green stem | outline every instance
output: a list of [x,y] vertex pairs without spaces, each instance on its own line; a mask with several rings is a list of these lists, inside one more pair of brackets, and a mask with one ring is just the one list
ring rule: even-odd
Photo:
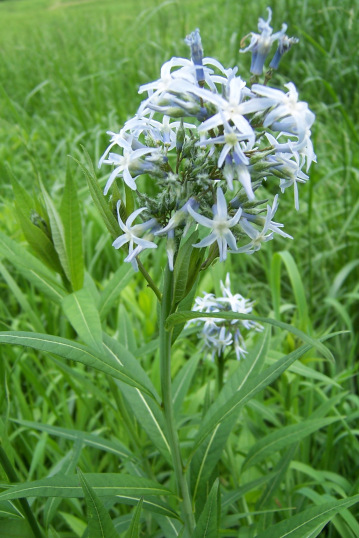
[[157,297],[160,302],[161,302],[162,298],[162,296],[159,290],[149,274],[146,270],[139,258],[138,257],[136,258],[138,265],[138,267],[140,271],[144,277],[147,282],[149,287],[153,290]]
[[[22,497],[19,501],[23,511],[24,515],[28,522],[31,528],[35,538],[43,538],[43,534],[39,526],[27,501],[28,500]],[[0,462],[10,482],[14,483],[19,481],[16,473],[3,447],[0,447]]]
[[224,364],[225,362],[223,354],[222,354],[217,357],[217,388],[218,394],[219,394],[223,387],[224,369]]
[[163,409],[169,437],[168,439],[171,450],[177,485],[178,489],[182,496],[183,502],[183,511],[186,529],[191,537],[195,526],[195,521],[193,513],[188,485],[185,477],[179,444],[179,440],[174,418],[171,385],[171,343],[172,331],[166,331],[165,326],[166,319],[171,312],[173,288],[173,274],[169,269],[167,264],[164,278],[164,282],[161,306],[161,311],[159,323],[160,343],[160,361],[161,383]]

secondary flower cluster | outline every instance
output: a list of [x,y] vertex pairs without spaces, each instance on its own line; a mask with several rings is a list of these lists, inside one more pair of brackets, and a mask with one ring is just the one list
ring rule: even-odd
[[[249,87],[237,73],[237,67],[227,69],[214,58],[203,58],[201,39],[198,28],[185,39],[191,50],[191,59],[173,58],[162,66],[160,79],[140,87],[139,92],[147,94],[134,117],[127,121],[119,133],[111,133],[110,144],[99,162],[114,167],[105,187],[105,196],[111,190],[117,209],[118,222],[123,234],[112,244],[117,249],[129,242],[129,253],[125,259],[138,269],[137,257],[143,250],[157,248],[156,238],[166,236],[169,267],[173,269],[174,257],[179,241],[191,225],[197,225],[200,231],[200,240],[193,246],[200,248],[211,246],[211,260],[218,256],[222,262],[228,253],[253,253],[276,234],[290,238],[282,229],[283,225],[273,221],[278,205],[278,194],[271,205],[256,197],[256,191],[265,179],[279,180],[278,190],[282,192],[293,185],[295,206],[299,208],[298,185],[308,179],[307,171],[315,157],[310,137],[314,116],[306,103],[298,100],[298,93],[292,81],[285,85],[288,92],[257,83]],[[252,34],[251,43],[247,49],[253,52],[252,71],[259,74],[273,41],[278,40],[277,60],[295,40],[284,35],[286,25],[275,35],[269,26],[271,11],[267,23],[260,19],[259,26],[261,34]],[[121,201],[113,185],[119,178],[126,195]],[[140,207],[133,212],[133,198]],[[138,217],[142,223],[133,224]]]
[[[237,359],[244,358],[247,352],[245,343],[242,332],[251,330],[262,331],[263,327],[256,322],[248,320],[224,320],[219,314],[218,318],[198,318],[189,322],[187,326],[194,323],[202,327],[199,336],[203,341],[203,349],[211,350],[212,360],[223,355],[226,350],[233,349],[236,355]],[[230,288],[230,278],[229,273],[226,274],[225,286],[221,280],[220,284],[223,297],[217,297],[211,293],[204,293],[204,297],[196,297],[193,311],[205,313],[211,313],[232,312],[246,314],[251,314],[253,303],[238,293],[233,295]]]

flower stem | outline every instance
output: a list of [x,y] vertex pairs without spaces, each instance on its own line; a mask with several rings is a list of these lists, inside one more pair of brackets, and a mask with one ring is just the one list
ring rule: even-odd
[[164,282],[161,306],[161,311],[159,323],[160,327],[160,361],[161,383],[163,409],[168,432],[168,439],[171,450],[177,486],[183,500],[183,512],[186,529],[189,535],[192,535],[195,525],[195,521],[193,513],[188,485],[184,472],[180,449],[179,440],[174,418],[172,399],[171,382],[171,343],[172,331],[166,331],[165,326],[166,319],[171,312],[173,287],[173,274],[167,265],[164,278]]
[[[32,510],[29,505],[27,499],[23,498],[19,498],[19,502],[22,508],[24,515],[28,522],[35,538],[43,538],[43,533],[37,523]],[[0,447],[0,462],[9,480],[14,483],[19,481],[16,472],[3,447]]]
[[144,277],[147,282],[149,287],[153,290],[157,297],[160,302],[161,302],[162,298],[161,292],[159,290],[149,274],[146,270],[139,258],[138,257],[136,258],[138,265],[138,267],[140,271]]

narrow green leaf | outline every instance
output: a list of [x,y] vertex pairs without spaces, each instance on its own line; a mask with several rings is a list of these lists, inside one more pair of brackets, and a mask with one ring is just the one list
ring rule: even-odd
[[134,511],[130,526],[125,536],[125,538],[139,538],[140,528],[140,518],[143,502],[143,498],[141,498]]
[[84,494],[86,502],[88,515],[88,534],[89,538],[107,538],[119,536],[115,529],[114,525],[106,509],[92,487],[90,486],[83,473],[78,468],[78,475]]
[[263,532],[257,535],[257,538],[301,538],[309,536],[313,537],[318,536],[322,528],[340,511],[353,505],[359,501],[359,494],[355,496],[326,503],[308,509],[268,528]]
[[279,312],[280,290],[281,281],[280,274],[282,261],[285,264],[287,271],[293,290],[298,311],[298,315],[301,329],[305,331],[308,329],[309,323],[308,307],[306,300],[306,295],[302,280],[297,266],[291,254],[287,251],[282,251],[274,254],[272,259],[271,272],[271,283],[274,308],[276,315],[276,319],[280,320]]
[[279,359],[276,363],[242,385],[236,393],[234,394],[221,406],[208,411],[205,416],[194,442],[191,454],[199,447],[206,438],[216,427],[233,413],[237,413],[243,406],[243,405],[276,379],[282,373],[297,359],[310,349],[311,346],[305,345],[290,354]]
[[12,173],[10,167],[8,169],[8,173],[11,183],[15,199],[15,203],[18,210],[21,210],[25,217],[30,218],[31,214],[34,209],[35,204],[31,196],[28,192],[15,177]]
[[71,276],[69,266],[69,262],[66,249],[65,242],[65,233],[63,223],[57,210],[52,200],[43,185],[41,183],[41,188],[46,208],[49,218],[52,238],[54,246],[59,257],[60,262],[66,276],[71,283]]
[[312,433],[341,419],[341,417],[330,417],[326,418],[310,420],[306,420],[296,424],[283,427],[279,430],[275,431],[261,439],[252,447],[242,465],[242,471],[262,461],[271,454],[281,449],[301,440]]
[[198,235],[198,231],[194,231],[180,248],[175,262],[174,269],[174,286],[173,299],[175,304],[178,304],[184,297],[187,284],[190,261],[191,255],[193,248],[193,243],[197,242]]
[[162,412],[158,404],[153,399],[142,393],[139,389],[135,389],[117,381],[123,395],[128,404],[132,414],[134,415],[155,446],[161,453],[165,457],[168,462],[172,462],[171,450],[167,440],[166,430]]
[[195,373],[200,359],[202,354],[200,353],[196,353],[190,358],[180,370],[177,374],[173,382],[172,391],[173,407],[175,415],[179,414],[184,399],[191,384],[191,382]]
[[134,271],[131,264],[123,263],[119,268],[113,275],[106,285],[101,293],[100,298],[99,304],[98,308],[101,319],[104,319],[111,307],[115,304],[118,299],[121,292],[131,280],[134,274]]
[[86,530],[87,526],[84,520],[70,512],[71,509],[69,509],[69,512],[64,512],[66,511],[59,510],[58,515],[65,521],[67,525],[71,530],[73,538],[82,538]]
[[[237,414],[233,413],[225,420],[217,424],[213,430],[198,448],[191,463],[191,483],[193,494],[193,498],[199,498],[200,505],[206,485],[216,465],[220,459],[230,433],[236,422],[237,418]],[[267,352],[269,341],[270,331],[266,330],[258,340],[256,346],[249,354],[244,361],[241,361],[236,369],[225,384],[221,392],[208,411],[209,414],[214,414],[251,379],[256,376],[258,371],[262,368]]]
[[348,277],[351,272],[356,269],[359,264],[359,259],[356,259],[349,262],[343,267],[341,269],[337,274],[328,292],[328,298],[334,298],[332,299],[338,298],[341,289],[345,281]]
[[16,508],[15,504],[10,501],[3,501],[1,502],[0,503],[0,518],[2,519],[4,518],[9,519],[7,518],[23,519],[23,516],[20,511]]
[[50,435],[71,440],[76,442],[81,441],[85,446],[89,446],[96,449],[114,454],[118,457],[126,460],[129,458],[133,459],[134,457],[130,450],[118,440],[114,440],[112,441],[105,438],[94,433],[89,433],[84,431],[59,427],[25,420],[16,419],[12,419],[12,421],[23,426],[37,430],[46,432]]
[[8,237],[0,231],[0,254],[10,261],[22,275],[35,285],[45,296],[57,303],[59,303],[66,294],[66,290],[56,279],[54,275],[44,264],[31,254],[21,245]]
[[124,305],[120,303],[119,310],[118,338],[118,339],[125,348],[132,353],[134,353],[136,349],[136,339],[133,328],[133,323],[128,314]]
[[62,269],[58,255],[51,240],[42,228],[34,223],[30,218],[25,217],[21,209],[17,209],[17,218],[23,233],[33,252],[51,269],[61,274]]
[[190,474],[191,480],[192,497],[196,504],[196,511],[201,510],[206,492],[209,488],[209,483],[212,474],[223,453],[225,447],[229,436],[237,420],[237,416],[233,413],[229,418],[218,424],[197,450],[191,462],[191,470]]
[[85,288],[68,295],[63,299],[62,304],[64,312],[73,327],[81,338],[88,346],[101,351],[102,349],[102,331],[100,318],[92,294]]
[[[172,491],[151,480],[142,477],[122,474],[110,473],[89,473],[84,475],[89,484],[94,490],[98,497],[114,496],[124,498],[131,497],[139,498],[142,496],[175,495]],[[10,485],[7,491],[0,493],[0,501],[10,500],[22,498],[37,497],[41,497],[82,498],[84,495],[77,476],[61,475],[57,475],[43,479],[21,484]]]
[[[336,529],[338,534],[341,538],[351,538],[359,536],[359,524],[357,520],[348,509],[344,509],[331,520],[332,524]],[[336,499],[334,496],[329,494],[321,495],[314,490],[308,487],[303,487],[297,490],[298,493],[307,497],[316,505],[321,505],[325,502],[335,501]],[[342,492],[338,495],[346,497]]]
[[110,209],[107,200],[103,194],[102,190],[99,185],[92,164],[91,159],[85,149],[83,148],[87,164],[87,168],[81,162],[76,160],[86,178],[91,196],[106,226],[113,238],[115,238],[120,234],[120,229],[117,221]]
[[0,273],[8,286],[11,292],[19,303],[24,312],[26,312],[29,317],[29,319],[32,324],[34,329],[38,331],[42,331],[45,330],[43,324],[35,311],[29,302],[26,296],[22,291],[4,265],[0,261]]
[[288,449],[280,460],[276,466],[274,470],[274,476],[257,502],[255,507],[256,511],[260,510],[267,505],[272,498],[277,489],[280,485],[283,480],[290,463],[292,460],[296,451],[298,444],[294,442]]
[[132,386],[139,388],[148,393],[148,389],[125,368],[119,358],[114,354],[101,353],[96,350],[66,339],[45,334],[11,331],[9,332],[0,332],[0,342],[28,347],[45,352],[53,353],[67,359],[82,363],[103,372]]
[[141,365],[139,360],[120,343],[118,341],[104,333],[103,336],[104,345],[107,351],[109,356],[113,357],[116,361],[120,361],[125,371],[134,378],[146,388],[146,392],[151,395],[156,402],[160,405],[161,400],[155,388],[147,374]]
[[33,250],[40,258],[44,262],[52,269],[58,272],[62,271],[61,265],[56,251],[52,242],[49,236],[49,224],[47,216],[44,213],[44,209],[36,198],[33,200],[24,187],[16,180],[14,176],[10,173],[11,182],[15,198],[16,216],[19,222],[20,226],[27,241]]
[[125,204],[126,214],[130,216],[135,209],[135,205],[134,192],[125,182],[124,186],[125,194]]
[[[222,312],[220,318],[232,320],[250,320],[269,324],[286,330],[296,336],[304,342],[308,343],[322,353],[330,361],[334,362],[334,358],[332,354],[324,344],[318,340],[310,337],[302,331],[290,325],[274,319],[250,314],[242,314],[231,312]],[[218,316],[218,313],[207,313],[188,311],[182,311],[170,315],[166,321],[166,329],[169,330],[173,327],[178,324],[184,323],[189,320],[201,317],[212,318]]]
[[66,179],[63,196],[60,209],[60,214],[63,225],[64,235],[64,242],[70,282],[74,291],[81,289],[83,285],[84,277],[84,264],[83,249],[82,228],[80,208],[77,193],[77,189],[71,171],[70,166],[68,163],[66,175]]
[[1,521],[1,531],[0,538],[33,538],[34,534],[31,529],[31,528],[26,520],[22,519],[7,518]]
[[214,483],[208,496],[206,503],[200,516],[192,537],[195,538],[218,538],[219,532],[219,521],[220,517],[219,508],[220,504],[219,499],[219,482],[218,478]]
[[[51,471],[50,476],[57,474],[64,475],[73,475],[76,469],[81,453],[83,447],[81,441],[77,441],[73,444],[73,448],[67,452],[63,458],[59,461]],[[44,504],[43,508],[45,528],[48,529],[54,517],[57,515],[59,506],[61,503],[61,498],[48,498]]]
[[246,493],[255,489],[270,481],[274,478],[276,473],[272,471],[261,477],[250,482],[245,484],[237,489],[223,494],[222,501],[222,507],[224,508],[236,502],[242,498]]

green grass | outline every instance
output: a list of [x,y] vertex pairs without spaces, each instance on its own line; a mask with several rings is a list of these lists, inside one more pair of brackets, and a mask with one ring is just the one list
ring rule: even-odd
[[[229,269],[233,287],[255,301],[257,314],[276,317],[316,337],[337,331],[341,333],[325,342],[336,359],[333,365],[312,349],[304,357],[244,408],[231,434],[219,466],[225,482],[220,487],[240,486],[265,476],[274,469],[280,469],[281,483],[256,485],[240,499],[231,501],[223,520],[236,536],[248,536],[253,523],[261,531],[292,513],[318,503],[358,494],[358,397],[359,201],[359,73],[358,30],[359,2],[273,0],[273,27],[287,21],[289,35],[297,35],[301,42],[286,56],[275,83],[282,84],[292,80],[317,117],[312,133],[318,163],[311,168],[310,181],[300,188],[300,212],[294,212],[291,191],[283,195],[277,219],[295,239],[270,241],[256,256],[232,256],[224,266],[218,264],[200,281],[200,290],[213,291]],[[85,280],[96,300],[120,265],[123,257],[111,247],[111,240],[92,202],[84,175],[72,158],[84,162],[83,145],[95,166],[108,143],[107,130],[115,131],[135,113],[142,97],[137,94],[138,85],[158,78],[162,63],[173,56],[189,55],[183,37],[199,26],[206,55],[213,56],[227,66],[238,65],[245,79],[251,58],[238,53],[241,38],[256,27],[258,16],[265,16],[266,1],[191,0],[159,2],[140,0],[66,1],[46,0],[9,0],[0,3],[0,229],[19,243],[27,245],[16,218],[11,175],[31,194],[38,193],[40,178],[59,209],[69,158],[78,189],[84,239]],[[121,460],[112,451],[102,451],[38,429],[36,424],[83,430],[129,445],[141,462],[140,471],[173,487],[168,465],[164,467],[112,380],[83,366],[19,347],[2,346],[0,397],[0,438],[21,482],[40,479],[60,471],[73,474],[78,466],[85,472],[135,472],[133,462]],[[45,332],[67,338],[77,338],[59,305],[52,302],[5,255],[0,261],[0,329]],[[156,300],[138,274],[124,288],[102,320],[103,330],[123,342],[135,353],[157,336]],[[266,460],[240,473],[241,465],[253,444],[270,433],[309,418],[341,417],[332,424],[299,442],[294,453],[281,449]],[[30,505],[42,525],[63,538],[83,535],[87,522],[83,499],[48,500],[39,498]],[[185,449],[201,421],[203,409],[214,398],[214,365],[201,359],[178,420],[191,413],[194,421],[182,424],[181,437]],[[358,536],[357,507],[340,512],[320,535],[349,538]],[[273,330],[266,365],[298,348],[301,342],[289,332]],[[170,536],[166,519],[143,510],[141,517],[142,536]],[[197,350],[196,338],[190,335],[175,342],[173,376]],[[129,527],[131,507],[109,502],[105,505],[121,533]],[[159,389],[157,353],[150,347],[140,360],[155,386]],[[0,536],[9,536],[14,525],[24,538],[31,535],[22,519],[2,515]],[[161,279],[162,249],[144,262],[157,282]],[[108,171],[103,169],[97,173],[102,186]],[[292,258],[275,254],[282,250],[289,251]],[[238,363],[229,361],[230,372],[234,372]],[[0,469],[1,482],[8,480]]]

